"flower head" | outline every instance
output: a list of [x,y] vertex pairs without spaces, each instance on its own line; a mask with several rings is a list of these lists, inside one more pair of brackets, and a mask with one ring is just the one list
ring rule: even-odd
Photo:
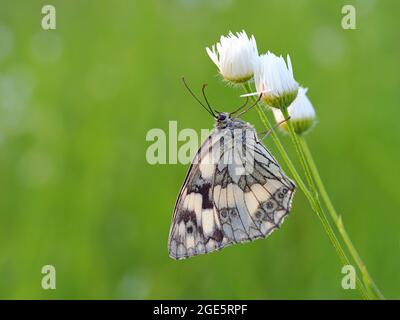
[[262,100],[271,107],[278,108],[287,108],[293,101],[296,98],[298,90],[298,85],[293,76],[293,72],[290,57],[287,55],[287,65],[282,56],[278,57],[274,54],[269,52],[258,58],[255,69],[254,78],[257,91],[257,95],[262,94]]
[[245,31],[244,31],[234,34],[231,31],[228,36],[221,36],[220,42],[210,48],[207,47],[206,50],[209,56],[219,69],[219,72],[225,80],[235,83],[242,83],[250,80],[253,76],[255,63],[258,58],[258,52],[256,42],[254,36],[248,37]]
[[[307,89],[300,87],[296,98],[293,102],[288,108],[288,112],[290,117],[290,120],[293,126],[294,130],[297,134],[301,134],[305,132],[311,128],[315,122],[316,114],[313,106],[307,96]],[[285,120],[281,110],[274,108],[272,108],[277,123],[281,122]],[[280,126],[283,130],[287,131],[288,130],[286,122],[283,122]]]

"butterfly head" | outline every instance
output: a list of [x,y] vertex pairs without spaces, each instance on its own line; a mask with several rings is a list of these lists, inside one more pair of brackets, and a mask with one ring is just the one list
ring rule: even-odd
[[227,126],[232,120],[232,119],[229,113],[223,112],[218,112],[216,116],[217,126],[219,128],[223,128],[227,127]]
[[225,123],[231,118],[229,113],[223,112],[219,112],[217,115],[217,121],[220,123]]

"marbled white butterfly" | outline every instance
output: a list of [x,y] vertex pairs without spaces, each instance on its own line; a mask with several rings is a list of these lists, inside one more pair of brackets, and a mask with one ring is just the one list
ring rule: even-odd
[[274,158],[268,150],[260,141],[254,128],[249,124],[233,115],[236,111],[232,113],[219,112],[215,114],[209,105],[206,97],[208,109],[194,96],[216,119],[215,129],[202,145],[193,160],[176,202],[172,223],[169,234],[168,248],[170,256],[175,259],[182,259],[224,248],[229,245],[253,240],[266,237],[283,223],[284,218],[288,215],[295,189],[295,185],[284,173]]

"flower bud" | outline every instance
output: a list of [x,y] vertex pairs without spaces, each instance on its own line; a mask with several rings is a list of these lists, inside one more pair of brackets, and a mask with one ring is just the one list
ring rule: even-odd
[[256,63],[254,76],[257,93],[259,96],[262,92],[262,101],[265,102],[268,106],[279,109],[286,108],[293,102],[297,95],[298,89],[298,85],[293,76],[293,72],[290,57],[287,55],[287,65],[282,56],[278,57],[274,54],[269,52],[258,57],[258,62]]
[[[314,108],[311,103],[306,94],[307,89],[300,87],[296,98],[293,102],[288,108],[288,112],[290,117],[289,121],[292,123],[294,130],[297,134],[303,134],[312,127],[316,120],[316,114]],[[281,122],[285,120],[281,110],[274,108],[272,108],[275,119],[277,123]],[[288,131],[287,122],[283,122],[280,126],[284,131]]]
[[235,34],[234,35],[231,31],[228,36],[221,36],[220,42],[210,48],[207,47],[206,50],[209,56],[219,69],[219,72],[224,79],[235,84],[246,82],[252,78],[254,74],[254,69],[255,63],[258,58],[258,52],[256,42],[254,36],[248,37],[245,31],[243,31]]

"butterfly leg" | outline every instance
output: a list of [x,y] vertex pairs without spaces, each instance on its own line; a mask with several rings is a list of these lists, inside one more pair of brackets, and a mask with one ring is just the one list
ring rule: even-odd
[[257,135],[260,136],[261,136],[261,141],[263,140],[270,135],[272,131],[273,131],[282,124],[290,120],[290,115],[288,118],[281,121],[273,126],[273,127],[266,131],[262,132],[259,134]]

